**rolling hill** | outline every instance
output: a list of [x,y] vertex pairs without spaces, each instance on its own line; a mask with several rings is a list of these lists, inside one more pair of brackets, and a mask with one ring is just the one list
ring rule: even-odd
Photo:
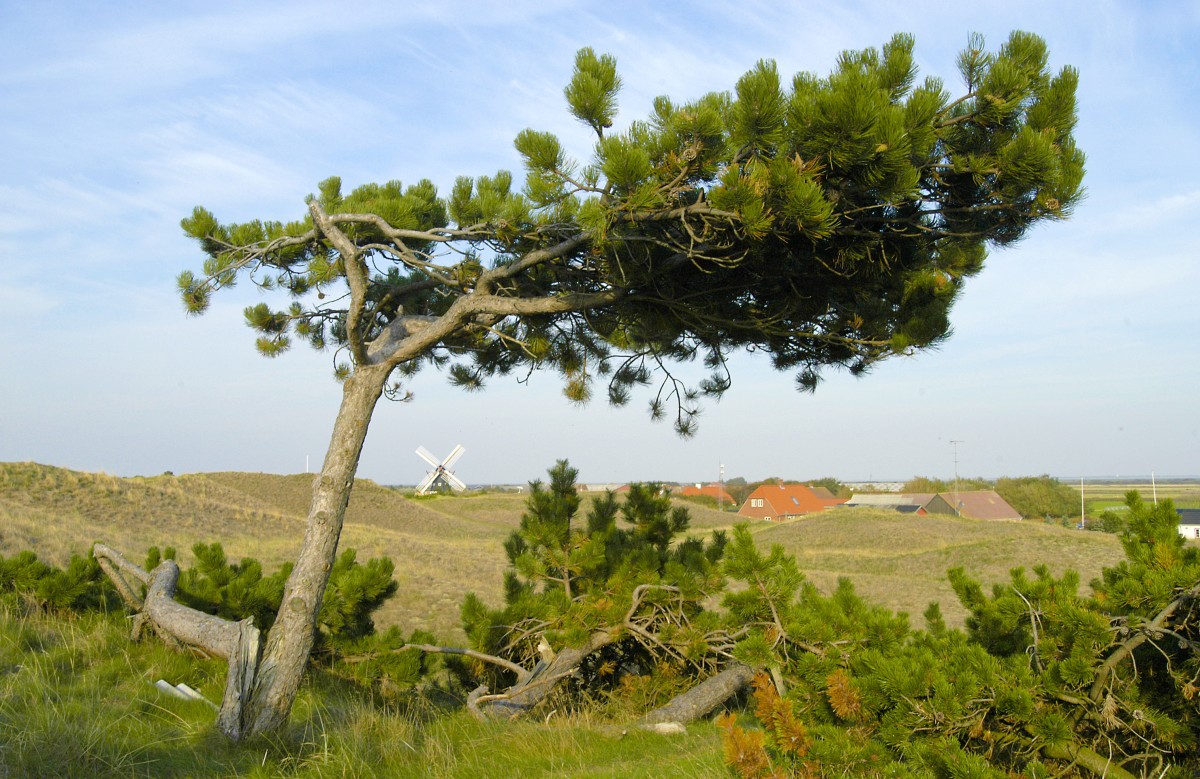
[[[245,473],[217,473],[121,478],[27,463],[0,464],[0,555],[30,548],[46,560],[61,564],[74,552],[85,552],[94,541],[103,541],[138,559],[150,545],[177,547],[186,561],[193,543],[221,541],[230,558],[257,557],[270,567],[291,559],[300,545],[312,476]],[[918,617],[930,600],[938,600],[949,623],[960,624],[964,616],[945,578],[945,570],[958,565],[986,583],[1004,582],[1009,568],[1047,562],[1056,573],[1068,567],[1080,572],[1085,583],[1122,557],[1116,537],[1029,522],[983,522],[951,517],[912,517],[873,509],[843,509],[779,524],[757,523],[751,527],[762,546],[778,543],[795,556],[811,580],[825,591],[846,575],[867,598]],[[399,592],[379,613],[378,624],[427,629],[449,640],[461,640],[457,610],[464,594],[472,590],[490,603],[498,603],[506,563],[501,543],[519,523],[525,497],[510,492],[412,498],[368,480],[358,480],[348,509],[341,547],[357,549],[360,560],[385,554],[395,560]],[[691,511],[694,534],[732,526],[737,516],[682,502]]]

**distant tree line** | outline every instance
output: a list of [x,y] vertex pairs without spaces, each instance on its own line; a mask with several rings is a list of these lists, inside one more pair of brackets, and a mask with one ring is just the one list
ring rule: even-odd
[[1048,475],[1020,477],[1003,477],[993,481],[981,478],[969,478],[947,481],[920,476],[910,480],[903,485],[901,491],[907,493],[941,493],[959,491],[993,490],[1024,517],[1062,518],[1080,516],[1080,492],[1075,488],[1061,482]]
[[[735,477],[728,480],[724,483],[725,489],[734,500],[737,505],[741,505],[753,492],[761,486],[769,484],[784,484],[796,482],[778,477],[770,477],[757,481],[748,481],[742,477]],[[837,479],[833,477],[822,477],[822,478],[798,482],[814,488],[823,487],[836,497],[843,498],[849,498],[853,491]]]

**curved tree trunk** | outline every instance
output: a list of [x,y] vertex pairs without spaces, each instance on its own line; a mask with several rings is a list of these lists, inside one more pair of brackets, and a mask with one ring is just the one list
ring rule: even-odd
[[[324,592],[337,550],[345,513],[368,426],[391,367],[360,366],[344,384],[343,397],[323,466],[313,485],[313,495],[301,550],[285,586],[282,602],[263,649],[260,645],[259,632],[248,620],[233,622],[186,607],[173,599],[179,568],[168,560],[149,573],[108,547],[98,543],[93,550],[97,560],[132,609],[139,612],[134,630],[135,638],[147,621],[166,639],[198,648],[229,661],[229,675],[218,721],[219,730],[233,741],[272,731],[284,726],[299,688],[314,640]],[[148,587],[144,603],[126,575]]]
[[318,616],[330,571],[335,559],[345,513],[370,420],[392,368],[361,364],[344,384],[343,396],[321,472],[314,480],[312,497],[302,548],[286,584],[280,609],[269,633],[248,706],[246,735],[252,736],[276,730],[285,724],[296,696],[315,637]]

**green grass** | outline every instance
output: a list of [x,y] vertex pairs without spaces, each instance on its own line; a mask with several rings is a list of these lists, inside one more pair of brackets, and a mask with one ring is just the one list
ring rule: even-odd
[[421,699],[386,706],[322,673],[311,673],[298,699],[289,730],[277,738],[233,746],[215,732],[211,707],[161,695],[152,685],[158,678],[186,682],[214,700],[220,698],[225,664],[169,651],[154,638],[135,644],[128,640],[126,621],[121,616],[47,617],[0,608],[0,775],[6,779],[42,777],[287,777],[570,777],[723,777],[718,734],[710,724],[695,725],[682,737],[667,737],[636,731],[623,733],[616,725],[578,717],[550,717],[548,722],[478,722],[461,712],[446,714]]
[[1139,492],[1143,500],[1150,501],[1156,493],[1159,500],[1171,499],[1177,508],[1200,508],[1200,482],[1193,480],[1188,481],[1162,482],[1153,485],[1145,481],[1123,483],[1114,482],[1089,483],[1084,485],[1084,494],[1089,515],[1109,509],[1124,509],[1125,494],[1132,490]]

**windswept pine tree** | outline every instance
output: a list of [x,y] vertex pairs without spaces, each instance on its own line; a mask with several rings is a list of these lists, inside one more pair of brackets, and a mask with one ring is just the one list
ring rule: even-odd
[[[380,396],[404,397],[403,380],[424,368],[445,369],[454,385],[477,390],[491,377],[532,370],[557,371],[570,401],[585,402],[599,390],[614,404],[626,403],[636,387],[649,385],[651,415],[671,417],[681,435],[693,431],[699,397],[721,395],[730,385],[726,358],[741,349],[764,353],[775,368],[792,372],[799,390],[813,390],[828,367],[863,374],[880,361],[935,346],[950,334],[950,311],[966,279],[981,271],[989,247],[1012,244],[1039,222],[1064,219],[1081,197],[1085,158],[1074,142],[1076,72],[1068,67],[1052,73],[1044,42],[1019,31],[994,53],[974,39],[958,60],[964,88],[952,95],[936,77],[918,81],[911,36],[898,35],[880,49],[844,52],[828,77],[803,72],[788,81],[768,59],[758,63],[729,90],[681,99],[657,98],[651,116],[616,129],[620,82],[614,58],[581,49],[565,94],[568,110],[595,133],[595,145],[580,162],[551,133],[528,129],[515,138],[527,170],[522,185],[508,172],[458,178],[446,198],[427,180],[364,184],[345,191],[339,178],[328,178],[289,221],[266,219],[232,224],[199,207],[182,224],[206,257],[200,270],[181,274],[178,287],[189,312],[199,315],[224,288],[246,281],[280,298],[245,309],[262,353],[274,357],[296,342],[334,351],[344,396],[313,494],[303,546],[285,586],[281,606],[262,648],[243,643],[235,623],[213,623],[200,639],[236,654],[248,677],[235,689],[237,715],[221,721],[230,738],[275,730],[287,720],[310,650],[363,442]],[[698,358],[711,373],[689,381],[676,366]]]

